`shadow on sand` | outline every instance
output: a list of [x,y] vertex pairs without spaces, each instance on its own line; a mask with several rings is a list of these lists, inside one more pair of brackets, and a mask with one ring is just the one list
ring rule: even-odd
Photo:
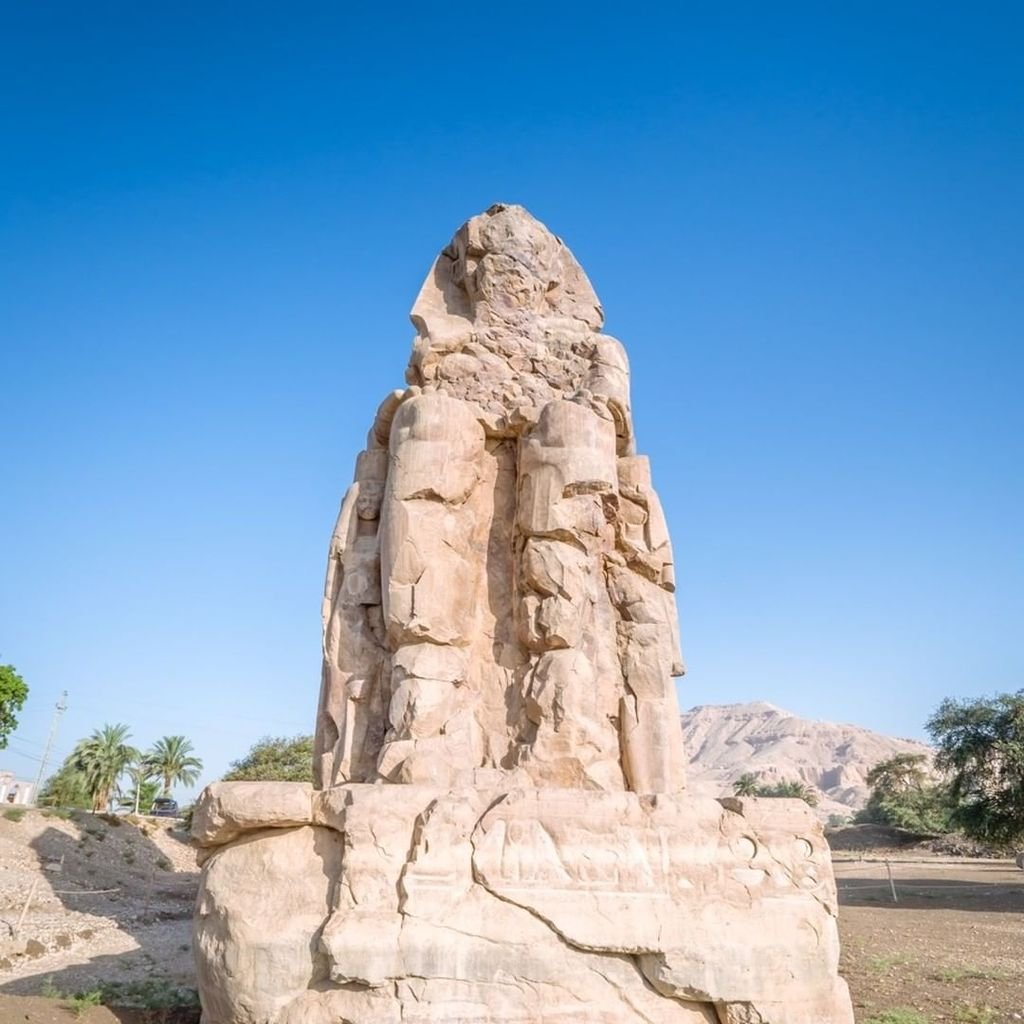
[[[189,863],[188,838],[165,821],[126,819],[75,812],[66,822],[36,813],[36,825],[43,824],[27,843],[37,862],[13,868],[18,892],[8,894],[0,919],[0,942],[7,942],[8,956],[0,955],[0,1021],[11,1017],[1,1009],[5,997],[45,996],[64,1009],[69,1021],[92,1001],[102,1000],[105,1018],[133,1024],[193,1024],[198,1021],[191,951],[191,919],[198,877],[197,870],[174,870],[173,860]],[[29,893],[32,897],[17,937],[13,934]],[[160,830],[159,844],[151,838]]]
[[985,879],[985,868],[972,867],[969,873],[983,876],[975,878],[895,877],[894,882],[897,899],[894,903],[888,879],[866,874],[837,878],[840,905],[850,907],[867,906],[880,909],[928,910],[933,909],[989,912],[1024,913],[1024,874],[1019,883],[1006,880],[1007,870],[1003,868],[992,868],[991,879]]

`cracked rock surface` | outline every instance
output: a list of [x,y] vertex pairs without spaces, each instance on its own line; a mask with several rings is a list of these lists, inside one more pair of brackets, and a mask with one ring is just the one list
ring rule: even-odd
[[[381,1021],[545,1022],[771,1022],[775,1024],[851,1024],[846,987],[839,978],[835,890],[827,847],[814,814],[801,801],[752,799],[717,801],[684,796],[541,789],[438,791],[429,787],[345,784],[314,795],[305,825],[283,822],[207,848],[196,917],[196,940],[206,1024],[277,1024],[283,1022],[374,1024]],[[233,802],[231,782],[207,790],[203,804]],[[291,813],[307,789],[297,785],[286,805]]]

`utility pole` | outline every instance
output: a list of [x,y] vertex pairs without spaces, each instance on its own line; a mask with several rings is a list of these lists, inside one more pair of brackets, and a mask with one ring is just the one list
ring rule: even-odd
[[65,689],[57,701],[51,722],[48,738],[45,746],[32,796],[33,803],[38,805],[38,797],[47,763],[57,732],[58,725],[62,715],[67,708],[67,692]]

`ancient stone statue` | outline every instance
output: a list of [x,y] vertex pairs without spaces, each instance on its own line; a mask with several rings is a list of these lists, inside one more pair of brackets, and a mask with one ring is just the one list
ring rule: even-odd
[[602,331],[603,313],[592,288],[566,246],[520,207],[497,205],[466,223],[438,257],[412,309],[416,337],[405,381],[380,404],[331,537],[323,605],[323,669],[315,736],[314,783],[219,783],[205,790],[193,822],[204,860],[195,941],[205,1024],[699,1024],[853,1024],[849,998],[838,973],[835,888],[820,825],[802,801],[694,798],[684,794],[684,758],[673,678],[682,676],[672,547],[647,458],[636,453],[625,349]]
[[317,784],[379,781],[472,785],[477,770],[491,769],[541,785],[644,792],[679,792],[685,783],[673,676],[681,675],[671,546],[646,459],[636,455],[630,411],[628,362],[620,342],[600,333],[603,313],[588,282],[565,245],[519,207],[497,206],[467,223],[435,262],[411,314],[418,331],[404,392],[390,396],[357,463],[356,480],[346,497],[332,541],[324,606],[324,672],[317,736]]

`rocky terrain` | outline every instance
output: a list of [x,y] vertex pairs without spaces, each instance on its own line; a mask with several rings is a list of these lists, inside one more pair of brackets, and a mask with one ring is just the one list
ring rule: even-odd
[[[194,849],[177,823],[167,819],[135,819],[67,812],[10,809],[0,816],[0,996],[33,996],[45,991],[56,997],[91,991],[100,986],[120,986],[124,992],[173,1002],[188,1001],[188,990],[194,985],[190,931],[197,876]],[[0,1001],[0,1020],[16,1019],[3,1014]]]
[[681,715],[685,748],[689,757],[689,783],[692,790],[715,796],[732,792],[732,783],[748,771],[767,783],[798,779],[820,791],[819,811],[826,817],[833,814],[849,815],[864,806],[869,794],[865,776],[876,763],[904,752],[931,754],[931,747],[916,741],[885,736],[859,726],[806,720],[763,701],[743,704],[697,706]]

